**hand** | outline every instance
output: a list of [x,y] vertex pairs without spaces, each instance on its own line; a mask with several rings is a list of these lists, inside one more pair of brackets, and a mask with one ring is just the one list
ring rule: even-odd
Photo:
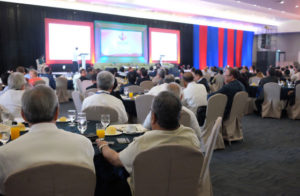
[[98,147],[102,146],[100,145],[106,145],[104,144],[108,145],[109,144],[105,141],[98,139],[96,141]]

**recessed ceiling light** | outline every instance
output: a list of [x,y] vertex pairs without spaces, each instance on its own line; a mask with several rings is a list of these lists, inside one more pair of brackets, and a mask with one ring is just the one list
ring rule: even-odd
[[253,6],[257,6],[255,3]]
[[240,1],[235,1],[238,3],[240,3]]
[[298,4],[297,6],[296,4],[295,8],[299,8]]
[[270,10],[272,10],[272,8],[267,8]]
[[284,4],[285,2],[283,0],[279,2],[281,3],[279,4]]

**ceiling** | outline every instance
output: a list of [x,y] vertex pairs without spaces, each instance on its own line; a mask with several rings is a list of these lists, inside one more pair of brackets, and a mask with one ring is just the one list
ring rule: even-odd
[[257,31],[262,28],[266,29],[266,25],[271,28],[279,26],[282,23],[289,21],[300,21],[300,0],[216,0],[40,0],[3,0],[10,2],[49,6],[70,9],[74,9],[128,16],[133,17],[148,18],[152,19],[172,21],[185,23],[198,24],[217,26],[228,28],[232,28]]

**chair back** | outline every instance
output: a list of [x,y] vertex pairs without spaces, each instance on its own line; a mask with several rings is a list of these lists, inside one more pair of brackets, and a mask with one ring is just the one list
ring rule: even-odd
[[295,91],[295,101],[298,100],[300,101],[300,84],[298,84],[297,86],[296,84]]
[[295,103],[292,105],[289,104],[287,108],[287,113],[289,118],[294,120],[295,119],[300,119],[300,84],[298,84],[297,86],[296,84],[295,91]]
[[96,88],[93,88],[86,90],[84,96],[85,98],[92,95],[96,93],[98,89]]
[[149,80],[150,81],[144,81],[140,83],[140,87],[141,87],[146,90],[146,89],[149,90],[154,86],[154,83],[153,82]]
[[87,87],[88,87],[94,84],[92,82],[91,80],[84,80],[82,81],[81,82],[81,88],[82,92],[80,92],[84,95],[85,92]]
[[212,88],[210,89],[214,92],[222,88],[224,84],[224,76],[219,74],[218,74],[214,77],[214,81],[215,81],[213,85],[211,86]]
[[[206,118],[204,124],[201,128],[201,137],[204,144],[206,150],[208,147],[208,142],[209,138],[212,133],[212,130],[215,123],[218,117],[223,117],[227,101],[227,96],[219,93],[212,96],[208,99],[208,103],[206,113]],[[221,131],[218,136],[217,141],[215,148],[216,149],[224,149],[225,147]]]
[[49,85],[49,78],[47,77],[40,77],[44,82],[45,80],[45,83],[48,87]]
[[81,93],[83,92],[81,84],[81,81],[78,77],[75,81],[75,85],[76,83],[75,88],[76,86],[75,90],[79,90],[80,94]]
[[74,91],[73,90],[72,95],[73,102],[75,106],[77,112],[81,112],[82,108],[82,105],[83,99],[79,91]]
[[144,89],[141,87],[136,85],[133,85],[126,87],[128,90],[128,92],[139,93],[140,92],[144,92]]
[[91,106],[93,107],[88,107],[83,110],[86,114],[86,115],[87,120],[96,121],[100,121],[101,119],[101,115],[104,114],[109,114],[110,116],[110,123],[114,123],[118,122],[118,114],[116,110],[108,106]]
[[248,93],[244,92],[245,91],[240,91],[235,94],[232,105],[230,113],[229,118],[223,122],[223,137],[224,139],[230,141],[228,142],[239,140],[243,140],[243,135],[241,123],[241,120],[244,115],[245,107],[247,104],[248,97]]
[[55,78],[56,84],[56,93],[58,97],[58,99],[60,103],[64,102],[68,102],[69,100],[69,95],[67,87],[68,87],[68,80],[64,77],[57,77],[59,78]]
[[210,136],[208,137],[206,151],[203,163],[200,174],[199,183],[200,184],[205,181],[205,178],[209,175],[208,170],[209,172],[209,166],[215,147],[218,135],[219,135],[222,123],[222,117],[218,117],[213,126]]
[[272,101],[273,100],[279,101],[280,99],[280,92],[281,88],[277,83],[271,82],[270,83],[266,83],[263,87],[264,93],[264,100]]
[[50,163],[48,164],[38,165],[17,172],[13,174],[8,177],[4,184],[6,196],[55,196],[59,195],[70,196],[80,196],[84,195],[89,196],[95,195],[94,194],[96,182],[96,177],[94,173],[91,169],[85,167],[67,164]]
[[38,80],[34,82],[33,86],[42,85],[46,85],[46,82],[43,80]]
[[153,99],[154,99],[154,96],[152,95],[141,95],[136,97],[135,103],[137,115],[138,124],[139,123],[143,124],[144,121],[150,111]]
[[187,127],[191,127],[191,118],[190,114],[183,110],[181,110],[180,115],[180,124],[181,124]]
[[196,149],[178,145],[161,145],[142,152],[136,156],[133,165],[133,174],[134,194],[137,196],[169,196],[180,195],[197,196],[199,184],[198,183],[201,169],[203,162],[203,156],[201,152]]

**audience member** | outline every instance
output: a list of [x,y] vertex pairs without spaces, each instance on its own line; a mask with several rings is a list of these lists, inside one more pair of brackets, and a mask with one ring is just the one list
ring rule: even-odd
[[87,87],[86,90],[90,89],[97,88],[97,74],[92,74],[91,79],[91,80],[93,84],[92,85]]
[[164,69],[159,69],[156,75],[152,80],[152,81],[154,84],[155,85],[162,84],[166,74]]
[[49,85],[52,89],[56,89],[56,82],[52,74],[51,75],[51,71],[49,67],[46,67],[44,68],[45,74],[41,74],[41,77],[47,77],[49,80]]
[[195,74],[194,79],[197,84],[203,84],[205,87],[208,93],[210,90],[210,86],[209,88],[208,81],[207,82],[206,78],[203,77],[203,74],[201,70],[196,70],[194,74]]
[[87,78],[87,73],[85,69],[81,68],[83,69],[80,69],[80,78],[79,76],[80,81],[86,80],[90,80]]
[[267,77],[261,79],[259,85],[261,87],[263,87],[263,85],[270,82],[274,82],[277,83],[278,81],[278,79],[276,77],[276,72],[274,68],[272,67],[268,69],[267,72]]
[[11,115],[15,118],[21,118],[21,99],[23,95],[25,87],[26,82],[23,74],[19,73],[20,72],[11,73],[8,79],[8,90],[0,96],[0,105],[2,105],[8,111],[9,111]]
[[241,91],[245,91],[245,87],[244,86],[241,82],[237,80],[239,72],[236,70],[228,67],[225,73],[225,84],[222,88],[215,92],[208,95],[208,98],[215,94],[220,93],[226,95],[228,99],[227,102],[224,113],[223,118],[224,120],[228,118],[231,110],[232,102],[233,104],[233,99],[236,93]]
[[97,74],[97,86],[99,90],[97,93],[84,99],[82,106],[82,111],[87,108],[89,107],[98,106],[108,106],[116,110],[118,114],[118,123],[126,123],[128,120],[127,114],[125,110],[125,108],[121,100],[111,95],[110,94],[113,88],[115,80],[113,76],[110,72],[106,71],[103,71]]
[[0,92],[0,96],[3,94],[9,89],[8,84],[8,78],[10,74],[11,73],[5,72],[1,74],[2,88],[4,85],[4,89],[1,91]]
[[190,109],[195,115],[197,111],[197,109],[200,106],[207,106],[207,92],[205,86],[202,84],[198,84],[194,82],[194,78],[191,72],[185,72],[183,76],[183,80],[185,89],[183,91],[183,97],[182,101],[183,105]]
[[[55,92],[50,88],[44,85],[39,85],[25,92],[22,98],[22,115],[25,121],[29,123],[30,127],[30,131],[0,148],[0,193],[5,194],[4,189],[4,181],[12,174],[23,169],[46,163],[59,163],[76,165],[88,168],[94,171],[94,164],[93,160],[94,156],[94,150],[92,144],[89,139],[79,134],[76,134],[62,130],[57,128],[55,124],[58,114],[58,101]],[[25,77],[22,75],[23,81]]]
[[190,128],[182,126],[179,123],[181,107],[181,103],[178,97],[173,94],[169,92],[162,92],[157,96],[155,97],[152,104],[151,123],[152,131],[148,131],[143,135],[134,139],[134,141],[128,145],[125,149],[118,153],[110,148],[107,142],[98,140],[96,141],[100,151],[103,155],[112,165],[122,167],[124,167],[131,175],[133,167],[133,163],[137,155],[143,151],[159,146],[159,145],[172,144],[180,145],[198,149],[200,148],[200,143],[195,133],[195,131]]
[[28,83],[32,86],[34,86],[36,82],[42,80],[39,76],[38,78],[38,74],[36,70],[32,69],[29,71],[30,79],[29,78]]
[[146,69],[145,68],[141,68],[140,70],[141,74],[141,77],[137,80],[136,84],[139,85],[140,85],[141,82],[145,81],[149,81],[150,79],[148,75],[148,73]]
[[124,85],[121,86],[120,90],[120,94],[124,94],[124,89],[129,86],[135,85],[136,79],[136,73],[132,71],[130,72],[128,72],[127,75],[128,83]]
[[149,92],[147,94],[155,96],[157,96],[160,92],[165,91],[166,91],[166,88],[168,84],[175,81],[175,79],[173,75],[169,75],[165,77],[164,82],[163,84],[157,85],[151,88]]

